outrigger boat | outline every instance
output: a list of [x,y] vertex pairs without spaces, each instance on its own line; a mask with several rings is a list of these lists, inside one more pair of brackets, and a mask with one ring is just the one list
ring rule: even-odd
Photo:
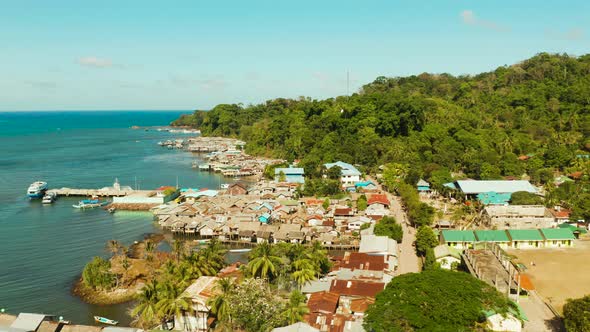
[[73,205],[74,208],[80,209],[84,209],[100,207],[107,205],[110,202],[105,201],[101,201],[98,199],[87,199],[85,200],[81,200],[77,205]]
[[118,323],[118,321],[113,320],[106,318],[98,316],[94,316],[94,320],[99,323],[111,325],[117,325]]

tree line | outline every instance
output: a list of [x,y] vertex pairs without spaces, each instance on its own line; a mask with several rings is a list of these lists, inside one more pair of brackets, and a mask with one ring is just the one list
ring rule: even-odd
[[[357,165],[366,172],[377,172],[379,167],[393,162],[408,167],[409,178],[416,180],[421,177],[432,183],[434,188],[444,190],[441,182],[454,178],[495,179],[528,176],[535,184],[551,186],[555,172],[563,174],[582,173],[576,186],[578,192],[587,193],[590,144],[590,55],[576,57],[565,54],[542,53],[519,63],[476,75],[423,74],[406,77],[379,77],[352,95],[318,100],[308,98],[290,99],[279,98],[255,105],[221,104],[208,111],[198,111],[174,121],[173,125],[186,125],[199,128],[203,134],[239,137],[247,142],[246,151],[255,155],[278,157],[291,161],[298,158],[308,177],[320,177],[323,163],[340,160]],[[582,200],[572,201],[568,198],[564,203],[571,206],[578,215],[590,215]]]

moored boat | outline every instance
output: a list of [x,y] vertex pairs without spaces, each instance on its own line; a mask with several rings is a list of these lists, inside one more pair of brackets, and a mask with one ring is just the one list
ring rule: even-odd
[[117,325],[118,323],[118,321],[112,320],[104,317],[98,316],[94,316],[94,320],[99,323],[111,325]]
[[80,209],[82,209],[95,208],[107,205],[110,202],[104,201],[102,201],[98,199],[85,199],[87,200],[82,200],[77,204],[72,206],[75,208]]
[[27,196],[32,199],[35,198],[39,198],[43,197],[48,187],[46,182],[41,181],[37,181],[33,183],[32,183],[27,190]]
[[46,193],[43,197],[42,202],[44,204],[52,204],[55,200],[57,196],[55,192],[51,191],[47,192]]

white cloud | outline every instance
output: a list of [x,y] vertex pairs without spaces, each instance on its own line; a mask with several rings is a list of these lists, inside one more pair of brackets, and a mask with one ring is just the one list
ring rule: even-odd
[[502,32],[510,30],[509,27],[501,25],[492,21],[486,20],[481,19],[475,15],[475,13],[471,10],[464,10],[459,14],[463,22],[468,25],[478,26],[493,30]]
[[78,63],[83,66],[91,67],[96,68],[108,68],[113,67],[113,62],[109,59],[104,58],[100,58],[93,56],[89,56],[85,57],[82,57],[78,59]]

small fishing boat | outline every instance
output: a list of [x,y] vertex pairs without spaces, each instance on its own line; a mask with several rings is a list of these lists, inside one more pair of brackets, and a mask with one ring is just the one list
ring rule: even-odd
[[111,325],[117,325],[118,323],[118,321],[113,320],[103,317],[98,316],[94,316],[94,320],[99,323]]
[[108,210],[108,212],[112,214],[113,213],[117,210],[116,209],[115,207],[110,207]]
[[107,205],[110,202],[104,201],[102,201],[98,199],[85,199],[87,200],[82,200],[77,204],[72,206],[75,208],[80,209],[82,209],[95,208]]
[[56,197],[56,193],[52,191],[48,192],[43,196],[42,203],[45,204],[51,204],[55,201]]
[[224,183],[220,185],[221,189],[228,189],[230,185],[231,184],[225,183]]

